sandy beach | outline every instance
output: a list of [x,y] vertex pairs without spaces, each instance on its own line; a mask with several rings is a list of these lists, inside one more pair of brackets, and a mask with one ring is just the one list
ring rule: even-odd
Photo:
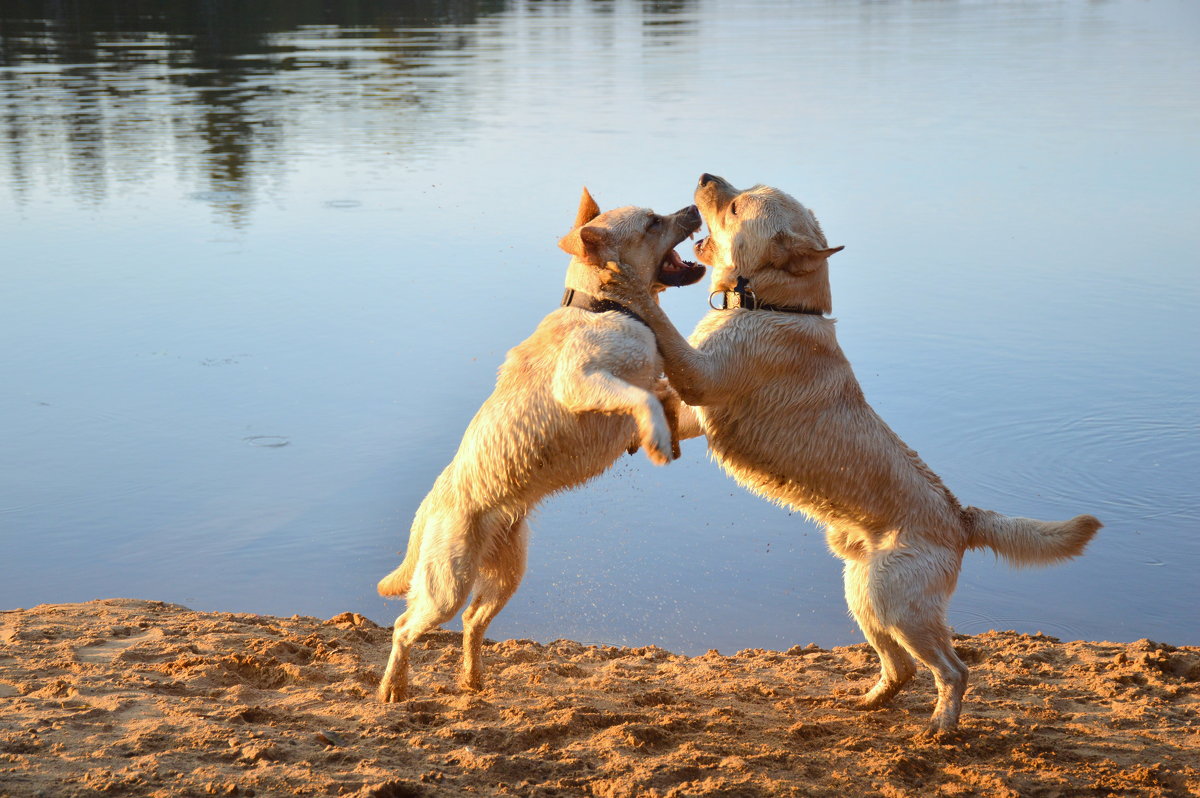
[[378,797],[480,795],[565,796],[1053,796],[1096,795],[1176,796],[1200,794],[1200,648],[1155,643],[1062,642],[1048,636],[998,632],[959,637],[955,646],[973,671],[960,732],[942,741],[917,740],[933,703],[932,682],[925,673],[887,709],[860,713],[846,707],[875,677],[876,660],[866,644],[826,650],[814,646],[679,656],[664,650],[510,640],[490,643],[485,650],[489,670],[484,691],[464,694],[455,685],[461,636],[444,630],[426,636],[414,656],[414,695],[399,705],[381,705],[372,696],[389,647],[389,630],[350,612],[329,619],[198,612],[163,602],[111,598],[80,604],[46,605],[0,613],[0,796],[356,795]]

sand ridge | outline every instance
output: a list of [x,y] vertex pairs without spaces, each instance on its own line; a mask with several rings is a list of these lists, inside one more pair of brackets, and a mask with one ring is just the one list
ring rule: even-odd
[[425,636],[413,652],[413,697],[397,706],[377,703],[372,696],[390,645],[390,631],[350,612],[328,620],[198,612],[163,602],[111,599],[0,612],[0,796],[356,795],[381,797],[478,795],[565,796],[954,796],[1200,795],[1200,649],[1154,643],[1061,642],[1051,637],[998,632],[956,638],[956,648],[973,671],[960,733],[942,741],[917,741],[933,703],[932,682],[924,673],[886,709],[858,713],[846,705],[876,678],[876,658],[865,644],[828,650],[813,646],[684,657],[653,647],[632,648],[521,640],[488,642],[485,690],[465,694],[454,685],[461,654],[459,634],[442,630]]

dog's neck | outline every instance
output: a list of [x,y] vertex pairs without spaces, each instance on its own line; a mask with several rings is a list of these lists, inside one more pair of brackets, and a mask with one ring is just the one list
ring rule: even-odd
[[[608,281],[603,273],[603,269],[583,262],[576,258],[572,258],[567,273],[565,281],[565,287],[578,293],[591,296],[601,300],[617,301],[608,288]],[[651,289],[651,293],[657,299],[658,292]]]
[[576,258],[572,258],[566,274],[565,287],[580,293],[600,298],[605,298],[605,288],[602,280],[601,270],[595,266],[583,262]]
[[714,292],[733,292],[738,289],[740,280],[743,288],[748,288],[759,303],[788,308],[802,308],[815,314],[829,314],[833,311],[827,264],[822,264],[811,270],[799,275],[773,270],[759,270],[750,278],[734,274],[724,275],[712,282]]

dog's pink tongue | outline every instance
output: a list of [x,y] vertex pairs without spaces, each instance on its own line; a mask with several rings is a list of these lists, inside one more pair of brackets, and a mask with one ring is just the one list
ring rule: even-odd
[[680,255],[674,250],[670,250],[667,256],[664,260],[664,266],[666,270],[676,271],[684,269],[685,265]]

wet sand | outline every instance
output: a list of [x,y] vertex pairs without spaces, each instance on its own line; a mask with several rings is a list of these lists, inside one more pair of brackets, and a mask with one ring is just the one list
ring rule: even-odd
[[932,681],[924,672],[888,708],[860,713],[847,704],[876,678],[876,659],[866,644],[825,650],[814,646],[685,657],[659,649],[508,640],[486,645],[486,689],[468,694],[455,687],[461,636],[441,630],[424,637],[415,651],[412,698],[395,706],[378,704],[372,696],[390,645],[390,631],[349,612],[328,620],[198,612],[162,602],[113,599],[0,612],[0,796],[356,795],[385,797],[477,795],[568,796],[959,796],[1200,796],[1200,647],[1154,643],[1062,642],[1050,637],[998,632],[956,638],[957,649],[972,671],[960,732],[941,740],[918,739],[933,704]]

